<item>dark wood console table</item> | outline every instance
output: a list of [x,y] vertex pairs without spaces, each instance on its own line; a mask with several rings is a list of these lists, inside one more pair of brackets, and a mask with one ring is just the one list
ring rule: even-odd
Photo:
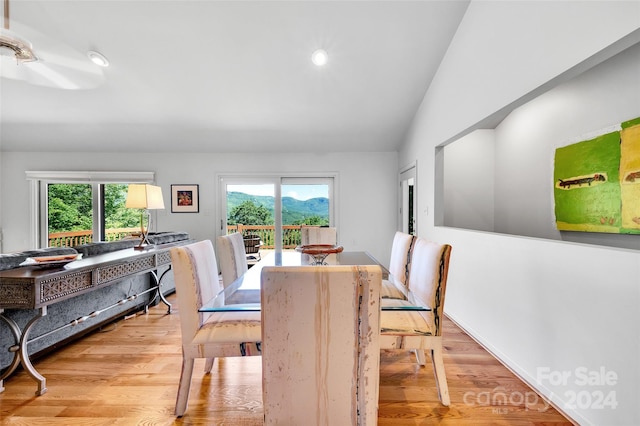
[[[138,294],[132,295],[100,310],[89,313],[63,326],[50,331],[46,335],[94,318],[111,308],[133,301],[143,294],[154,291],[155,294],[150,303],[159,297],[168,307],[168,313],[171,313],[171,305],[166,299],[161,291],[162,279],[171,267],[170,248],[190,243],[190,239],[162,245],[143,251],[137,251],[132,248],[101,254],[78,260],[54,269],[39,269],[30,266],[0,271],[0,317],[9,327],[17,343],[8,350],[13,353],[13,359],[10,365],[0,377],[0,392],[4,391],[3,382],[21,363],[27,372],[39,385],[35,395],[42,395],[47,391],[45,378],[37,372],[30,361],[27,346],[30,332],[39,319],[47,315],[47,306],[87,293],[138,274],[150,273],[154,283],[152,287]],[[38,309],[37,315],[21,330],[17,323],[4,314],[5,309]],[[169,268],[158,278],[157,269],[168,264]],[[32,340],[37,340],[45,335]]]

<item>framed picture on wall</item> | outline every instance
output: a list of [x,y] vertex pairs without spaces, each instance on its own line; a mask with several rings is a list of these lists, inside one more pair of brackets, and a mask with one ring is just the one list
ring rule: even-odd
[[199,213],[199,185],[195,184],[185,185],[175,185],[171,184],[171,209],[172,213]]

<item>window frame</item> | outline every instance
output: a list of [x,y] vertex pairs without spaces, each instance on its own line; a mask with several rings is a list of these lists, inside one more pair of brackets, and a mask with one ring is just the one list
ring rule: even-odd
[[236,173],[222,173],[216,174],[217,190],[216,198],[219,202],[217,222],[219,226],[216,230],[216,235],[226,235],[227,224],[226,197],[226,184],[274,184],[274,199],[275,251],[282,251],[282,199],[281,186],[288,184],[326,184],[330,187],[328,196],[330,205],[329,218],[331,227],[338,227],[338,220],[336,212],[338,212],[338,201],[339,175],[336,171],[326,173],[260,173],[256,174]]
[[61,183],[92,184],[93,232],[98,240],[102,240],[104,232],[101,226],[102,205],[100,201],[101,193],[99,189],[101,184],[126,183],[155,183],[155,172],[126,172],[104,171],[25,171],[26,178],[30,183],[30,241],[32,247],[40,248],[47,247],[48,241],[47,220],[48,216],[47,185]]

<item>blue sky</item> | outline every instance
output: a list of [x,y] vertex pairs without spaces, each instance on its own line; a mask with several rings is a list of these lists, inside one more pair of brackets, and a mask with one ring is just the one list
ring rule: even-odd
[[[297,185],[287,184],[282,186],[282,195],[294,198],[300,200],[305,200],[320,197],[328,198],[328,185],[319,184],[313,185]],[[271,184],[258,184],[256,185],[227,185],[227,191],[236,192],[240,192],[252,195],[274,196],[274,186]]]

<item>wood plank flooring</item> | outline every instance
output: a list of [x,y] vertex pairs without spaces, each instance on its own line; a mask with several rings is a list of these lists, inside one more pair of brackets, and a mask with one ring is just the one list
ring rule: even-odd
[[[217,359],[210,376],[203,374],[204,359],[196,362],[187,412],[183,418],[177,420],[173,414],[181,363],[179,314],[174,304],[174,314],[165,315],[166,307],[159,304],[144,315],[112,324],[35,362],[37,370],[47,378],[48,393],[35,397],[36,383],[23,371],[19,371],[5,381],[5,391],[0,394],[0,424],[5,425],[189,425],[261,425],[263,419],[261,396],[261,357]],[[379,425],[571,425],[569,421],[553,408],[546,406],[542,399],[450,321],[445,319],[445,365],[452,404],[446,408],[439,403],[431,366],[419,367],[411,353],[404,351],[382,351],[381,358]]]

